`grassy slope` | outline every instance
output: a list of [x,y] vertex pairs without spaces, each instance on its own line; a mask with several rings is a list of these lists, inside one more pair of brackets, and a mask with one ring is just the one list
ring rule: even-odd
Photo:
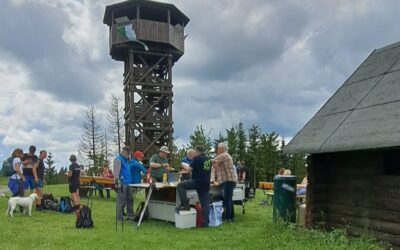
[[7,186],[8,180],[8,178],[3,176],[0,176],[0,186]]
[[[109,200],[93,199],[93,219],[96,227],[92,229],[74,229],[75,215],[71,214],[63,214],[51,211],[44,213],[33,212],[32,218],[16,213],[13,219],[0,215],[0,249],[78,249],[131,249],[135,248],[148,249],[187,249],[191,248],[203,249],[297,249],[380,249],[380,246],[365,238],[361,238],[349,240],[342,234],[337,232],[327,234],[315,231],[309,231],[293,227],[272,224],[272,211],[271,206],[259,206],[257,201],[263,198],[261,192],[256,199],[246,204],[246,214],[242,216],[240,207],[236,207],[236,222],[231,224],[225,224],[217,228],[177,230],[172,224],[160,221],[148,220],[143,223],[140,230],[136,230],[132,223],[126,223],[124,232],[115,232],[115,201],[114,196]],[[57,196],[66,195],[68,191],[65,185],[47,186],[44,191],[51,192]],[[6,211],[6,202],[5,198],[0,198],[0,211]]]

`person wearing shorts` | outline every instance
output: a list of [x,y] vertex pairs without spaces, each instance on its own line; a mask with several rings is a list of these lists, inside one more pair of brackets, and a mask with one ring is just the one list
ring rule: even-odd
[[79,164],[77,164],[77,159],[75,155],[71,155],[69,159],[71,163],[70,167],[69,165],[69,171],[65,174],[68,176],[69,182],[69,191],[71,195],[71,199],[73,203],[74,207],[74,211],[80,208],[79,186],[80,180],[80,169],[81,171]]
[[37,211],[41,211],[43,210],[41,204],[43,183],[44,185],[45,183],[44,173],[45,169],[44,160],[47,156],[47,152],[45,150],[41,150],[39,156],[39,162],[36,168],[34,166],[33,170],[33,174],[35,183],[35,187],[38,198],[36,202],[36,209]]
[[29,148],[29,152],[23,156],[22,161],[23,169],[24,180],[25,178],[24,184],[24,188],[25,190],[30,189],[31,193],[33,193],[35,188],[34,177],[33,172],[33,168],[37,168],[39,162],[39,158],[35,155],[36,147],[32,144]]

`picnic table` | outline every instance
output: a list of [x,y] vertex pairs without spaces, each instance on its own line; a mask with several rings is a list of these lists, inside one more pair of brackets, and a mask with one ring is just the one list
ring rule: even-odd
[[[97,189],[96,184],[101,185],[105,185],[114,186],[114,179],[112,178],[101,177],[95,176],[80,176],[80,185],[79,189],[81,197],[85,197],[89,191],[89,196],[92,196],[94,190],[96,196],[96,191]],[[105,189],[113,189],[110,187],[105,187]]]

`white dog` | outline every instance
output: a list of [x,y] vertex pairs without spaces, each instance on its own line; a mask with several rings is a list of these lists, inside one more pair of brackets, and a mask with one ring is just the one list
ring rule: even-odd
[[[9,216],[13,217],[13,212],[15,209],[17,205],[18,205],[24,208],[24,212],[26,215],[27,208],[29,212],[29,216],[31,216],[32,207],[36,199],[38,199],[38,197],[36,193],[33,193],[27,197],[15,197],[9,198],[8,205],[8,207],[6,211],[6,216],[11,215]],[[5,196],[3,193],[2,196]]]

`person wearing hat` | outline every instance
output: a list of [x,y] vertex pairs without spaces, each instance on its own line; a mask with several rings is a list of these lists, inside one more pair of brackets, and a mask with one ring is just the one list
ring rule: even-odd
[[154,181],[161,182],[162,182],[163,178],[163,174],[172,169],[168,162],[168,158],[167,158],[170,153],[167,146],[162,146],[160,149],[158,154],[155,154],[151,157],[149,163],[150,161],[151,177],[156,180]]
[[75,210],[79,209],[80,205],[79,189],[80,177],[80,167],[77,163],[77,159],[75,155],[71,155],[69,159],[71,163],[70,167],[69,165],[69,171],[65,174],[68,176],[69,184],[69,190],[71,195],[71,199],[73,203],[74,207]]
[[141,162],[144,158],[144,156],[143,152],[139,151],[135,151],[133,154],[133,156],[132,160],[128,163],[130,170],[132,178],[132,184],[136,184],[141,183],[141,173],[146,173],[147,170],[146,169]]
[[116,214],[117,220],[123,220],[123,211],[126,204],[126,208],[127,206],[127,211],[128,219],[132,219],[134,216],[133,212],[132,189],[129,185],[132,181],[132,178],[128,163],[131,152],[131,148],[127,146],[123,148],[121,153],[115,158],[113,166],[114,178],[117,194],[117,210]]

